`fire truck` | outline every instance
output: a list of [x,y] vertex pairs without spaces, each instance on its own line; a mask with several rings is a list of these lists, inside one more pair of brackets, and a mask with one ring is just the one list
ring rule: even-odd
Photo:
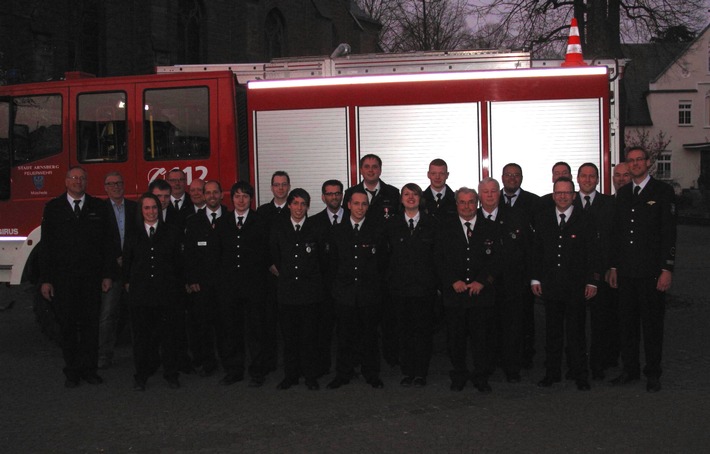
[[359,182],[358,158],[372,152],[383,158],[382,180],[397,187],[413,181],[425,187],[429,161],[442,157],[449,165],[451,187],[474,186],[485,176],[499,177],[505,163],[516,162],[525,170],[524,188],[540,194],[551,192],[550,167],[557,161],[567,161],[573,169],[588,161],[600,167],[601,190],[610,192],[611,166],[619,154],[616,130],[619,67],[614,64],[595,64],[577,67],[560,67],[559,62],[533,62],[527,52],[469,51],[355,55],[326,58],[285,58],[259,64],[158,66],[154,75],[97,78],[80,72],[68,72],[64,80],[0,87],[0,281],[16,284],[27,278],[41,234],[40,224],[44,204],[64,191],[64,177],[69,166],[82,165],[89,174],[87,193],[103,196],[103,176],[110,171],[122,172],[128,198],[138,196],[155,178],[164,178],[173,167],[185,170],[189,181],[196,178],[219,180],[226,189],[238,179],[249,179],[256,189],[255,204],[270,201],[270,177],[276,169],[290,173],[292,187],[303,187],[313,195],[312,213],[323,208],[317,195],[324,180],[334,178],[348,186]]

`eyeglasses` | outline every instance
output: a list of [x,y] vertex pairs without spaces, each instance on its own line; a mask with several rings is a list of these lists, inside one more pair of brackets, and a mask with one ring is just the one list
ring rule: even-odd
[[86,181],[87,179],[87,177],[83,176],[69,176],[68,179],[75,181]]
[[186,182],[186,178],[182,178],[176,179],[172,178],[174,179],[168,179],[167,181],[170,183]]
[[123,180],[118,182],[107,182],[106,181],[105,186],[112,187],[122,187],[124,184]]
[[503,176],[511,178],[518,178],[522,176],[522,174],[520,173],[504,173]]
[[342,192],[338,191],[339,192],[328,192],[324,193],[324,195],[330,197],[334,196],[338,196],[342,195]]

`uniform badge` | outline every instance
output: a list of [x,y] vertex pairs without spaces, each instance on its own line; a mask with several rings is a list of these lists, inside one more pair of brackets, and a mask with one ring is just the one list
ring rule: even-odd
[[307,253],[311,253],[312,250],[310,246],[306,246],[306,249],[305,249]]
[[384,210],[384,215],[385,219],[388,219],[390,215],[389,212],[389,208],[385,207]]
[[372,247],[371,251],[373,255],[376,253],[376,247]]
[[670,210],[672,215],[675,215],[676,213],[676,208],[675,203],[671,203],[670,206]]
[[650,206],[651,206],[655,204],[657,202],[653,200],[651,200],[646,203]]

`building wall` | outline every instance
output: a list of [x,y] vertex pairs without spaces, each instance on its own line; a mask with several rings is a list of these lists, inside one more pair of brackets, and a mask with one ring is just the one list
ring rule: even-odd
[[[697,188],[697,180],[700,174],[700,151],[684,149],[683,144],[710,143],[710,29],[706,28],[704,32],[679,58],[650,85],[647,99],[654,126],[647,128],[653,137],[662,130],[671,141],[667,148],[671,153],[671,178],[683,188]],[[691,115],[690,124],[679,124],[679,104],[683,101],[689,101],[691,105],[690,111]]]
[[[376,52],[378,26],[370,22],[360,23],[349,14],[350,0],[38,0],[30,2],[23,0],[6,0],[0,8],[0,78],[13,83],[45,80],[61,77],[65,71],[81,70],[103,76],[151,73],[157,65],[196,63],[236,63],[268,61],[272,56],[328,55],[341,42],[348,42],[356,53]],[[266,43],[268,17],[278,17],[282,32],[278,52],[272,52]],[[190,28],[187,23],[200,24]]]

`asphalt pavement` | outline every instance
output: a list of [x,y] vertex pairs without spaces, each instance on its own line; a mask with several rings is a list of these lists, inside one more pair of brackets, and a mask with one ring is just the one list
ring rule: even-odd
[[[0,288],[0,453],[235,453],[239,452],[310,453],[353,452],[373,453],[424,452],[569,453],[709,453],[710,447],[710,226],[680,226],[676,270],[667,306],[662,391],[653,395],[646,392],[644,380],[630,386],[614,387],[605,382],[593,382],[590,392],[581,392],[569,381],[544,390],[534,385],[543,375],[543,307],[536,307],[538,328],[535,368],[525,372],[520,384],[508,384],[500,370],[491,379],[493,394],[481,394],[470,385],[461,392],[450,392],[443,333],[439,332],[427,387],[402,389],[399,370],[383,364],[384,389],[373,389],[360,378],[337,390],[324,389],[332,374],[321,380],[321,391],[308,391],[303,384],[288,390],[276,390],[284,370],[271,374],[261,389],[248,388],[246,381],[227,387],[218,385],[221,374],[206,378],[181,374],[182,389],[172,391],[158,374],[149,380],[146,392],[132,391],[132,352],[126,339],[117,347],[115,367],[100,372],[106,383],[94,386],[83,383],[77,389],[65,389],[60,349],[39,331],[32,308],[31,287]],[[619,369],[607,371],[610,378],[620,373]]]

